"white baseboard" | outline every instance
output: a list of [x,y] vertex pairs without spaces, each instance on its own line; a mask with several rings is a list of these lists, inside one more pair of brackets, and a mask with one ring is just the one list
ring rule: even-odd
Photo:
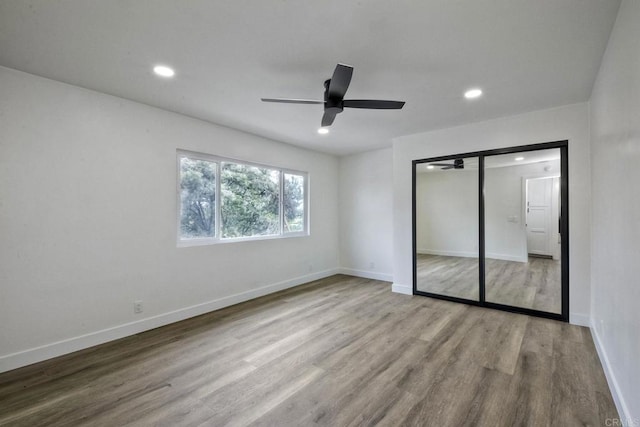
[[594,324],[592,323],[590,328],[594,343],[610,389],[620,420],[625,424],[620,424],[618,425],[632,426],[637,424],[639,418],[633,418],[628,406],[621,392],[616,378],[611,367],[607,354]]
[[591,327],[591,320],[589,315],[581,313],[570,312],[569,316],[569,320],[570,324],[576,325],[579,326]]
[[408,295],[413,295],[413,290],[412,286],[403,285],[395,283],[393,283],[392,286],[392,292]]
[[478,258],[479,254],[474,252],[458,251],[436,250],[423,248],[419,248],[416,250],[418,254],[435,255],[444,256],[467,257],[474,258]]
[[[446,256],[459,257],[478,258],[480,254],[473,252],[461,251],[435,250],[431,249],[419,248],[416,250],[418,254],[431,255]],[[509,261],[522,262],[527,262],[529,258],[525,257],[505,254],[491,253],[487,253],[486,258]]]
[[244,292],[147,318],[60,341],[6,355],[0,357],[0,372],[4,372],[56,357],[152,329],[200,315],[229,306],[302,284],[334,275],[340,273],[340,269],[336,268],[298,277]]
[[392,282],[394,277],[390,274],[361,270],[346,268],[339,268],[339,272],[342,274],[371,279],[383,281]]
[[528,257],[526,254],[524,257],[520,256],[505,254],[491,253],[487,253],[485,256],[486,258],[491,259],[518,262],[528,262]]

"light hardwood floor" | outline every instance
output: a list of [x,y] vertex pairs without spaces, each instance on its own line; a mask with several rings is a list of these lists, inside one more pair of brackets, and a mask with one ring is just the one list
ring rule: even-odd
[[[560,261],[534,257],[530,257],[527,263],[492,259],[486,258],[486,301],[519,307],[523,307],[557,314],[561,314],[561,270]],[[474,300],[478,300],[479,267],[477,258],[417,254],[417,288],[422,291]]]
[[235,425],[298,426],[406,425],[411,426],[547,426],[600,425],[617,415],[588,329],[559,322],[420,297],[392,294],[389,283],[343,276],[335,276],[212,313],[0,375],[0,425],[23,426],[120,426],[124,425],[209,426]]

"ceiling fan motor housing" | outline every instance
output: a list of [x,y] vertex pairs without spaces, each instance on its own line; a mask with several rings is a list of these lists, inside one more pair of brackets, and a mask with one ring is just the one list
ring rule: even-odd
[[331,79],[327,79],[324,83],[325,90],[324,93],[324,103],[325,101],[324,107],[325,111],[329,111],[335,114],[343,112],[343,99],[334,98],[330,98],[328,94],[329,84],[330,86]]

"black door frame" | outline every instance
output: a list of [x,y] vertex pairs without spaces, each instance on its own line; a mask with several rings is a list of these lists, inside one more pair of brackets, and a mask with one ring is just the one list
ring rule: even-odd
[[[413,259],[413,294],[489,308],[568,322],[569,318],[569,192],[568,157],[568,140],[558,141],[488,150],[413,160],[412,165],[412,237]],[[490,302],[486,301],[485,294],[486,286],[485,279],[485,232],[484,209],[484,158],[488,156],[540,150],[558,148],[561,154],[560,167],[561,171],[560,184],[561,191],[560,221],[561,247],[561,310],[560,314]],[[417,257],[416,226],[416,167],[420,164],[471,157],[477,157],[479,161],[478,184],[479,209],[478,213],[479,225],[479,301],[421,291],[417,289]]]

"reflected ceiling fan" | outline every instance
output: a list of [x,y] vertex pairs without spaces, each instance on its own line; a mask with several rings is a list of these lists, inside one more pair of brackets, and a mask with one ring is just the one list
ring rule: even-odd
[[337,114],[341,113],[344,108],[379,109],[400,109],[404,106],[405,102],[400,101],[380,100],[345,100],[344,97],[349,86],[353,72],[353,67],[342,64],[338,64],[335,69],[332,77],[324,82],[324,100],[290,99],[292,98],[261,98],[262,101],[267,102],[305,104],[324,104],[324,112],[321,123],[321,127],[326,127],[331,126]]
[[441,168],[441,170],[458,169],[464,169],[464,160],[462,159],[454,159],[454,163],[430,163],[429,165],[442,167]]

